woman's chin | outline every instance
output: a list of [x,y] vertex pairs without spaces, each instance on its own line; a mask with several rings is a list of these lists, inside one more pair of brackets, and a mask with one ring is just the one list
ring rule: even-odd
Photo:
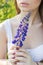
[[37,5],[37,7],[35,6],[33,7],[26,7],[28,8],[24,7],[20,7],[20,10],[24,12],[28,12],[36,10],[38,7]]
[[26,8],[21,8],[21,11],[25,12],[29,12],[31,10]]
[[20,10],[24,12],[30,12],[34,10],[35,9],[31,9],[27,8],[29,9],[25,8],[21,8]]

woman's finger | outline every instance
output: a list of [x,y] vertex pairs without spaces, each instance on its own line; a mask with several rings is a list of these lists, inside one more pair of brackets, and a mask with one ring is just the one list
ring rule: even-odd
[[12,44],[10,48],[10,50],[12,50],[16,49],[16,45]]
[[11,59],[15,59],[15,55],[9,55],[8,58]]
[[12,50],[8,52],[8,58],[11,59],[15,59],[15,57],[16,51]]
[[28,54],[27,50],[25,48],[25,50],[20,48],[20,49],[17,51],[22,52],[26,54]]
[[15,60],[21,62],[26,62],[27,59],[23,57],[16,57]]
[[28,65],[26,63],[22,62],[18,62],[17,65]]
[[8,55],[15,55],[17,51],[16,49],[12,49],[14,50],[9,50],[8,53]]
[[14,58],[16,59],[10,59],[9,58],[10,62],[14,63],[21,62],[26,62],[26,58],[18,57]]
[[26,54],[22,52],[16,52],[15,56],[18,57],[22,57],[27,58],[27,54]]

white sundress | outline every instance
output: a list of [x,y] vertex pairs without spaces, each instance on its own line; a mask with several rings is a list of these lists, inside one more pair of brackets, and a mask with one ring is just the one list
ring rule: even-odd
[[12,45],[12,33],[11,29],[10,20],[8,19],[5,23],[5,28],[7,37],[8,39],[7,48],[8,52],[9,50]]

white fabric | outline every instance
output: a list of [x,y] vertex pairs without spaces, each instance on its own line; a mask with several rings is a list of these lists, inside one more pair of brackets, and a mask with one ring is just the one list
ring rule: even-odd
[[42,60],[43,60],[43,45],[38,46],[37,48],[31,49],[27,49],[28,53],[29,51],[32,58],[33,61],[38,62]]
[[[31,56],[32,56],[32,60],[36,62],[41,61],[39,60],[43,60],[43,45],[40,45],[39,47],[32,49],[27,49],[28,53],[29,51]],[[11,44],[12,46],[12,34],[10,22],[9,20],[5,22],[5,27],[8,39],[8,49],[9,51]]]
[[8,49],[9,51],[11,44],[12,46],[12,36],[11,27],[9,19],[5,22],[5,28],[8,40],[8,47],[7,45]]

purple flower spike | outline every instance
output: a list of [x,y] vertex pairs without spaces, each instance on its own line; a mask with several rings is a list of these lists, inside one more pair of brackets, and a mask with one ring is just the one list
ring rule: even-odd
[[25,37],[22,37],[22,41],[26,40],[25,39]]
[[26,17],[29,18],[31,14],[30,12]]
[[14,44],[18,41],[15,40],[13,40],[12,43]]
[[18,35],[14,37],[16,38],[20,37],[18,36]]
[[21,29],[22,25],[21,23],[19,27],[20,27]]
[[30,26],[28,25],[30,24],[26,23],[27,26]]
[[28,26],[25,26],[26,29],[28,29]]
[[22,47],[23,45],[22,41],[20,41],[20,45],[18,46]]
[[19,29],[16,31],[20,32],[23,30]]
[[29,24],[28,21],[29,21],[30,13],[26,15],[21,21],[18,29],[17,28],[17,33],[14,37],[14,41],[13,39],[12,44],[16,44],[18,46],[22,47],[23,45],[23,40],[24,42],[26,38],[24,37],[27,36],[27,32]]

